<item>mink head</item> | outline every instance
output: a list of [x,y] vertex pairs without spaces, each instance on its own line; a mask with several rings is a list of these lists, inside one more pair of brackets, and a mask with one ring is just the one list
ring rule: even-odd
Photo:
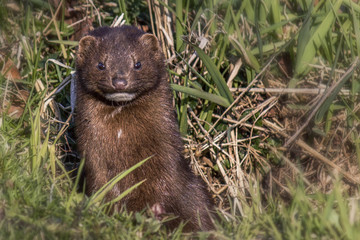
[[76,62],[77,75],[79,83],[87,92],[107,101],[116,102],[127,102],[133,100],[157,87],[160,81],[166,80],[166,70],[164,64],[164,59],[159,42],[154,35],[145,33],[137,28],[128,26],[111,28],[107,27],[99,28],[91,32],[80,40],[79,45]]

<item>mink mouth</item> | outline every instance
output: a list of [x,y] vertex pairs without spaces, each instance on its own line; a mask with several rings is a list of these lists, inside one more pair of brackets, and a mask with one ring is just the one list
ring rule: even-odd
[[121,92],[118,92],[114,93],[108,93],[104,94],[104,96],[107,100],[115,102],[125,102],[132,101],[136,96],[136,94],[134,93]]
[[107,100],[111,102],[128,102],[134,100],[136,97],[136,93],[130,91],[130,89],[117,90],[112,86],[110,86],[107,84],[102,83],[97,85],[100,94]]

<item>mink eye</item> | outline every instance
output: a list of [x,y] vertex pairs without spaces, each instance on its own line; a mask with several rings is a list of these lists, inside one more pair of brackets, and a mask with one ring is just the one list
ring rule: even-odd
[[138,62],[134,64],[134,68],[138,70],[139,69],[141,68],[141,62]]
[[106,68],[105,64],[101,62],[99,62],[97,66],[98,69],[101,70],[105,70]]

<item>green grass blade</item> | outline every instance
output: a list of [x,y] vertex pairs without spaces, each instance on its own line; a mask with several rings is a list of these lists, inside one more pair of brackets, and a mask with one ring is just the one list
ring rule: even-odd
[[139,167],[152,157],[149,157],[145,159],[136,164],[127,170],[119,174],[112,179],[101,188],[90,198],[88,203],[85,209],[87,209],[94,204],[103,200],[106,194],[121,180],[134,170]]
[[224,107],[226,107],[230,106],[230,104],[228,100],[220,96],[202,91],[192,88],[182,86],[175,84],[171,84],[172,89],[176,91],[186,93],[195,97],[200,98],[207,100],[208,100]]
[[[306,22],[299,36],[299,45],[297,53],[295,71],[295,76],[297,77],[309,70],[309,64],[313,62],[317,51],[320,47],[325,36],[330,31],[336,17],[335,14],[339,9],[343,1],[341,0],[337,0],[333,6],[332,4],[332,10],[328,12],[319,25],[310,29],[310,25],[314,23],[313,21]],[[290,87],[295,87],[296,82],[292,81]]]
[[360,12],[360,5],[355,3],[353,0],[344,0],[344,2],[343,0],[344,4],[348,6],[348,7],[353,9],[354,10],[359,14]]
[[248,0],[244,0],[243,2],[242,0],[242,3],[240,7],[240,11],[243,12],[245,12],[245,14],[249,20],[253,23],[254,23],[255,15],[254,5],[252,1]]
[[259,22],[262,22],[262,16],[267,15],[260,11],[264,9],[262,7],[260,4],[260,0],[256,0],[255,3],[255,16],[254,20],[255,26],[254,31],[256,36],[258,48],[259,50],[259,60],[261,64],[263,61],[263,56],[262,45],[263,45],[259,29],[260,29]]
[[124,13],[124,18],[128,24],[129,20],[127,10],[126,1],[124,0],[118,0],[118,4],[119,10],[120,13]]
[[[264,54],[269,54],[278,52],[283,46],[287,44],[287,42],[285,41],[278,41],[280,42],[275,42],[264,45],[262,50]],[[259,53],[259,48],[255,48],[250,51],[252,55],[258,55]]]
[[[178,53],[178,56],[189,68],[198,78],[198,80],[201,80],[208,88],[212,90],[218,94],[220,94],[218,90],[210,83],[199,73],[180,55]],[[201,89],[201,87],[200,86],[196,86],[192,81],[188,81],[189,85],[192,85],[193,87]],[[185,85],[186,87],[186,84]]]
[[183,34],[183,0],[176,0],[176,20],[175,24],[176,32],[176,51],[179,52],[180,52],[183,44],[182,38]]
[[47,41],[50,43],[61,44],[71,46],[78,46],[79,42],[78,41],[62,40],[51,40]]
[[353,70],[353,71],[348,72],[342,79],[341,82],[337,83],[337,85],[336,87],[329,96],[324,102],[321,107],[317,113],[315,117],[315,119],[323,119],[321,118],[325,115],[336,96],[337,96],[344,85],[353,75],[353,73],[359,66],[360,65],[360,61],[358,61],[355,66]]
[[53,179],[57,178],[56,177],[56,149],[54,144],[49,144],[49,149],[48,147],[49,155],[49,163]]
[[[244,41],[242,36],[242,32],[237,24],[238,18],[231,9],[231,13],[236,32],[237,40],[233,37],[229,37],[229,39],[231,43],[235,48],[243,57],[246,63],[248,64],[258,72],[260,68],[260,64],[259,63],[255,57],[250,51],[246,49]],[[262,50],[263,49],[259,47],[258,50],[260,54]]]
[[65,207],[66,205],[66,211],[68,211],[73,198],[76,193],[77,189],[81,176],[85,163],[85,159],[83,157],[80,162],[80,163],[77,174],[74,185],[73,186],[71,193],[67,201]]
[[35,109],[35,116],[33,120],[31,117],[31,129],[30,144],[32,156],[32,165],[31,169],[33,173],[37,172],[38,169],[41,164],[41,155],[39,154],[41,145],[41,131],[40,112],[40,107],[39,107]]
[[[187,134],[188,126],[187,119],[188,121],[187,112],[188,98],[188,94],[184,93],[182,93],[180,104],[180,110],[179,114],[180,118],[179,121],[179,125],[180,133],[185,136]],[[188,77],[186,75],[184,83],[186,87],[188,81]]]
[[351,8],[352,16],[353,27],[355,34],[356,42],[357,56],[360,56],[360,32],[359,25],[360,27],[359,21],[359,17],[358,19],[356,12],[355,14],[354,6],[352,6],[356,4],[351,4]]
[[218,69],[217,69],[215,64],[207,54],[202,50],[198,47],[193,45],[193,47],[196,51],[199,57],[203,62],[207,69],[209,73],[219,90],[219,92],[223,98],[227,99],[227,101],[231,104],[234,100],[230,91],[225,81],[225,80]]
[[120,194],[119,196],[112,200],[108,203],[103,206],[111,205],[119,201],[134,190],[136,188],[146,181],[146,180],[147,179],[143,180],[129,188]]
[[[271,12],[273,23],[274,25],[278,25],[280,23],[281,19],[280,1],[272,1],[271,8]],[[275,30],[276,33],[279,37],[282,33],[282,29],[279,25]]]

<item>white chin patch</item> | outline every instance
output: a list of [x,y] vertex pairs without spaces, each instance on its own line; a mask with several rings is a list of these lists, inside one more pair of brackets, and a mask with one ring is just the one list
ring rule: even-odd
[[136,96],[134,93],[113,93],[109,94],[105,94],[105,98],[108,100],[116,102],[122,102],[129,101],[133,100]]

